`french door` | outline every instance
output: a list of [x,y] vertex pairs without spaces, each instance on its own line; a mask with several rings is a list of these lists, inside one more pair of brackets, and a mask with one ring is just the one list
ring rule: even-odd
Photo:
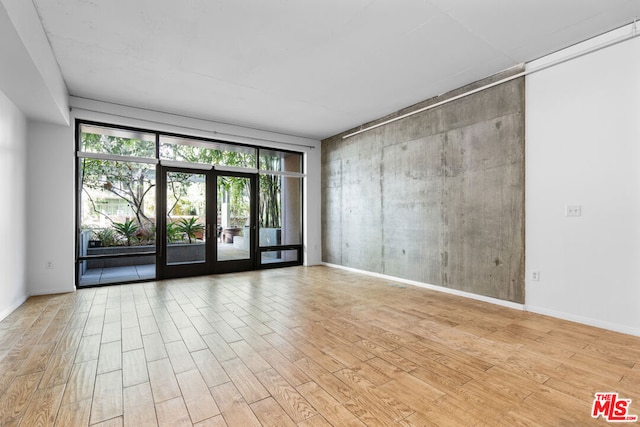
[[252,270],[256,268],[256,253],[257,249],[256,240],[256,176],[252,174],[230,172],[214,171],[216,214],[217,218],[216,225],[216,242],[214,268],[215,272],[228,272]]
[[160,191],[158,215],[158,278],[183,277],[254,269],[256,261],[256,214],[256,175],[242,173],[163,166],[160,172]]

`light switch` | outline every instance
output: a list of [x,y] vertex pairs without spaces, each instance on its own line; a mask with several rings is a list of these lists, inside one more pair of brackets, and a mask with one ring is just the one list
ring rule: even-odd
[[566,208],[566,216],[569,217],[580,217],[581,215],[581,205],[567,205]]

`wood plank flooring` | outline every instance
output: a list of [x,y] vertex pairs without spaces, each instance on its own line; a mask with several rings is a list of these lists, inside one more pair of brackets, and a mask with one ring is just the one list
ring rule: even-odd
[[605,420],[590,418],[594,393],[614,391],[631,400],[630,414],[640,414],[640,338],[519,311],[322,266],[291,268],[79,290],[75,293],[31,298],[0,323],[0,426],[188,426],[423,426],[606,425]]

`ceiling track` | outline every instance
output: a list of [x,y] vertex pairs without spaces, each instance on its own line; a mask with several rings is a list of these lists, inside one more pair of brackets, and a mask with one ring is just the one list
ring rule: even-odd
[[[317,148],[312,145],[280,141],[273,139],[262,138],[221,132],[214,130],[185,125],[169,124],[173,127],[194,131],[203,132],[215,135],[215,138],[223,142],[250,143],[262,143],[267,142],[282,145],[313,149]],[[150,109],[102,101],[96,99],[74,96],[74,98],[100,102],[106,102],[110,104],[128,108],[133,108],[139,110],[193,119],[194,118],[188,116]],[[133,117],[121,114],[82,107],[70,106],[69,109],[70,112],[75,110],[108,115],[128,119],[132,119]],[[167,122],[144,118],[139,119],[135,118],[134,119],[154,124],[158,124],[166,126]],[[259,129],[249,128],[260,132],[272,132],[270,131],[264,131]],[[296,137],[293,135],[281,134],[283,135]],[[195,118],[198,120],[207,120],[205,119]]]
[[468,91],[424,107],[358,130],[342,136],[343,140],[363,133],[386,125],[415,115],[441,106],[477,93],[525,76],[533,74],[584,56],[612,46],[637,37],[638,35],[636,24],[636,19],[633,20],[631,33],[613,40],[606,42],[602,44],[551,62],[542,66],[524,71]]

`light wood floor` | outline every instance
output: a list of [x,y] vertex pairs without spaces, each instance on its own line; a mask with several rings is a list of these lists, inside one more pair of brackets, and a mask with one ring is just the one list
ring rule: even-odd
[[420,426],[607,425],[603,419],[592,420],[590,413],[595,391],[614,391],[632,400],[630,414],[640,414],[640,338],[633,337],[325,267],[301,267],[236,274],[88,289],[69,294],[32,298],[0,323],[0,425],[117,426],[121,425],[280,426],[336,426],[387,425]]

